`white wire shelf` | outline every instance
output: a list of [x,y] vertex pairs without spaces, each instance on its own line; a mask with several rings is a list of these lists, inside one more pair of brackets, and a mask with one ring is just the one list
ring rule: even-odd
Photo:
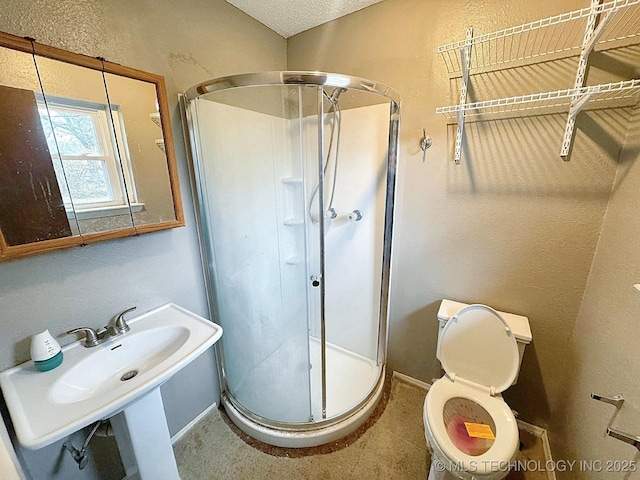
[[[463,115],[465,117],[503,115],[516,112],[527,112],[546,109],[563,108],[565,113],[568,106],[582,102],[581,109],[586,108],[589,103],[593,106],[604,105],[604,101],[608,107],[632,106],[638,103],[640,91],[640,79],[570,89],[539,93],[482,101],[472,103],[438,107],[435,113],[442,114],[447,118],[457,120]],[[615,100],[621,100],[624,102],[613,104]]]
[[516,62],[535,62],[549,56],[560,58],[579,54],[582,47],[585,29],[589,16],[593,13],[611,17],[604,24],[595,44],[596,48],[600,50],[628,45],[635,42],[640,35],[640,0],[613,0],[596,6],[581,9],[475,37],[471,41],[463,40],[439,46],[437,50],[442,56],[448,72],[452,74],[461,74],[463,69],[461,51],[466,48],[470,53],[470,73],[498,68]]

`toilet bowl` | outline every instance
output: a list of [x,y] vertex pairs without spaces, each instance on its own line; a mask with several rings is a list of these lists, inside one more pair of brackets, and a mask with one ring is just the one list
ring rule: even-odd
[[[440,331],[436,356],[441,362],[446,374],[431,386],[425,399],[423,413],[425,435],[432,459],[428,480],[464,479],[497,480],[506,477],[518,449],[519,437],[516,420],[512,411],[500,394],[515,382],[519,373],[523,347],[532,340],[527,318],[510,314],[504,315],[485,305],[467,305],[443,300],[438,317],[444,324]],[[441,311],[451,311],[454,307],[458,308],[455,314],[448,317]],[[508,320],[509,316],[518,318]]]

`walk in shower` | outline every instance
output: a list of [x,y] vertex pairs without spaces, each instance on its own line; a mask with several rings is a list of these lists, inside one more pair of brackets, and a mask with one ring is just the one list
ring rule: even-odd
[[385,85],[355,77],[317,72],[269,72],[220,78],[192,87],[180,98],[191,151],[202,249],[212,317],[225,329],[218,351],[223,403],[231,419],[246,433],[275,446],[296,447],[319,445],[348,434],[364,422],[381,398],[384,380],[392,230],[399,119],[399,96]]

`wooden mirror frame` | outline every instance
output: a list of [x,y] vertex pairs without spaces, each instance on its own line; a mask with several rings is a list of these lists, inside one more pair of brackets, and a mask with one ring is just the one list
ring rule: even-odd
[[90,57],[38,43],[31,39],[0,32],[0,46],[30,54],[79,66],[132,79],[154,84],[158,103],[158,109],[163,137],[170,186],[175,216],[175,220],[165,221],[111,230],[103,232],[74,235],[67,237],[45,240],[13,246],[8,246],[0,229],[0,261],[75,246],[80,246],[105,240],[139,235],[140,234],[185,226],[184,218],[170,118],[165,83],[162,76],[109,62],[100,58]]

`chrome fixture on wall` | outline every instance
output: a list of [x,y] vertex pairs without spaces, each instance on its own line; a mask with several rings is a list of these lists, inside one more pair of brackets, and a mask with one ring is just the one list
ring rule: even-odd
[[[333,171],[331,177],[331,187],[328,205],[325,212],[325,218],[334,220],[337,216],[337,212],[333,206],[338,170],[339,154],[341,130],[341,111],[338,99],[342,93],[347,91],[345,88],[339,87],[333,90],[331,94],[327,94],[326,89],[322,89],[322,93],[324,97],[330,104],[329,113],[332,113],[331,128],[331,132],[326,157],[323,168],[323,175],[326,176],[332,156],[332,151],[334,152],[333,159]],[[316,186],[309,202],[308,210],[312,221],[317,222],[319,221],[313,210],[313,203],[318,198],[319,182]],[[335,140],[335,148],[334,145],[334,138]]]
[[[606,430],[607,435],[611,437],[629,444],[635,447],[640,451],[640,436],[634,435],[609,426]],[[619,394],[612,396],[606,396],[594,393],[591,393],[591,398],[615,406],[617,410],[621,409],[625,400],[623,395]]]
[[363,217],[361,211],[356,209],[347,215],[347,220],[350,222],[356,222],[361,221]]
[[430,148],[431,147],[433,142],[432,141],[431,137],[426,135],[426,131],[427,130],[423,129],[423,135],[419,142],[419,146],[423,153],[422,160],[424,162],[426,158],[426,150]]
[[607,435],[624,442],[629,444],[635,447],[640,451],[640,436],[633,435],[619,430],[608,427],[607,430]]

